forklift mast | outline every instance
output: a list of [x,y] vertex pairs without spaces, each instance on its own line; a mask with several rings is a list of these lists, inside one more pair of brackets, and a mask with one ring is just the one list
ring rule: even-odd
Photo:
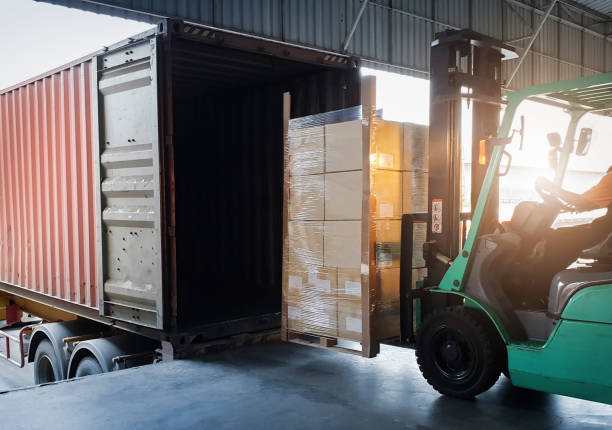
[[[429,207],[431,211],[431,225],[428,231],[428,239],[436,251],[452,259],[458,254],[462,247],[466,221],[470,219],[482,185],[490,157],[490,152],[483,158],[480,153],[480,141],[497,133],[501,100],[501,62],[513,49],[499,41],[469,30],[449,30],[437,34],[431,50],[430,113],[429,146]],[[471,149],[471,209],[467,214],[462,211],[462,182],[468,179],[463,177],[461,145],[462,117],[462,100],[467,100],[470,106],[472,136]],[[429,283],[438,285],[447,269],[443,262],[434,260],[428,270]],[[486,217],[489,228],[497,219],[498,209],[497,198],[493,198]]]
[[[469,30],[448,30],[436,34],[431,49],[430,80],[429,177],[429,205],[427,241],[424,250],[427,272],[425,286],[435,286],[439,284],[449,267],[448,262],[455,258],[462,248],[467,232],[468,223],[471,219],[487,169],[492,150],[479,142],[497,133],[501,100],[501,60],[517,57],[514,49],[500,41]],[[468,181],[463,176],[461,141],[463,100],[468,100],[471,130],[471,206],[469,212],[462,212],[462,181]],[[458,299],[449,295],[423,295],[418,305],[416,327],[427,314],[436,309],[453,304],[448,301]],[[498,222],[498,185],[497,180],[493,186],[491,203],[485,216],[483,232],[491,232]],[[408,312],[402,316],[402,337],[404,342],[410,342],[414,335],[412,321],[414,311],[412,299],[402,307]],[[409,270],[402,270],[406,274],[400,282],[406,291],[411,280]],[[413,219],[408,217],[401,225],[408,231],[403,236],[407,241]],[[402,249],[411,249],[410,244],[404,243]]]

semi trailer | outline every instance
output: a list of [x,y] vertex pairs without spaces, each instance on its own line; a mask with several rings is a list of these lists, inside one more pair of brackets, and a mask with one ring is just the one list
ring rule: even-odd
[[0,352],[19,366],[33,361],[36,384],[121,368],[139,363],[185,355],[207,341],[280,327],[281,287],[283,176],[283,93],[291,93],[291,115],[297,117],[360,105],[360,79],[356,60],[348,57],[177,21],[162,21],[153,29],[0,92],[0,293],[4,301],[6,327],[0,334],[6,340]]

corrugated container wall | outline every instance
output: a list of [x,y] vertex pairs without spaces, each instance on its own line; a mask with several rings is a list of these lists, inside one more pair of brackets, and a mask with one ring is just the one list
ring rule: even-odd
[[96,230],[94,223],[95,199],[94,170],[94,143],[91,89],[91,61],[85,61],[4,93],[0,94],[0,281],[75,303],[97,308],[97,290],[98,268],[95,254]]
[[[468,28],[507,42],[516,47],[521,55],[528,42],[528,38],[543,16],[549,0],[520,1],[516,0],[371,0],[359,22],[346,53],[360,57],[364,65],[427,78],[429,70],[429,49],[435,33],[448,29]],[[361,0],[206,0],[153,1],[133,0],[41,0],[47,2],[134,19],[154,22],[161,17],[174,18],[336,52],[343,52],[344,44],[361,7]],[[558,1],[547,22],[510,87],[514,89],[541,83],[602,73],[610,70],[609,38],[604,35],[605,15],[588,12]],[[507,80],[519,60],[509,60],[503,68],[503,75]]]
[[[188,331],[212,337],[274,326],[280,318],[282,242],[284,93],[291,93],[291,115],[302,116],[359,105],[360,96],[359,69],[351,59],[218,31],[212,32],[174,22],[170,29],[161,26],[0,93],[0,289],[88,318],[134,330],[133,325],[176,333]],[[148,331],[148,336],[159,337],[161,333]]]

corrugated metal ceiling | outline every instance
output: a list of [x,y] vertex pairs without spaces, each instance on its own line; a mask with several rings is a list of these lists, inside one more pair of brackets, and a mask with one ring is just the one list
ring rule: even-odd
[[[520,54],[527,45],[529,36],[538,25],[550,0],[370,0],[352,38],[347,53],[362,58],[366,65],[418,76],[427,76],[429,69],[429,47],[436,32],[454,28],[470,28],[514,45]],[[154,21],[162,17],[169,17],[330,51],[340,52],[362,5],[360,0],[80,0],[38,0],[133,19]],[[611,43],[608,36],[609,24],[602,17],[612,6],[612,1],[582,0],[560,0],[512,83],[515,88],[563,79],[590,75],[612,70]],[[507,78],[517,63],[517,59],[505,63],[503,72]]]
[[575,0],[573,2],[581,5],[593,10],[593,11],[609,16],[607,17],[612,17],[612,1],[608,0]]

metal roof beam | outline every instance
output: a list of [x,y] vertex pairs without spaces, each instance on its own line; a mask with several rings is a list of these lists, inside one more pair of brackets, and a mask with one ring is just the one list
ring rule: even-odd
[[[435,20],[428,17],[405,11],[378,3],[376,0],[370,0],[370,4],[399,14],[412,17],[423,21],[442,26],[451,29],[459,30],[460,28],[441,21]],[[531,49],[529,53],[565,64],[577,67],[596,74],[602,73],[602,71],[598,70],[579,64],[559,58]],[[429,74],[429,72],[402,66],[396,66],[367,57],[361,56],[361,58],[375,64],[392,66],[400,70]],[[511,41],[505,41],[505,43],[514,43],[528,38],[534,35],[530,34]],[[526,48],[519,46],[511,45],[518,49],[524,50]],[[509,2],[514,0],[503,0],[511,6]]]
[[349,46],[353,36],[361,19],[362,16],[367,6],[368,6],[369,0],[363,0],[363,4],[362,4],[351,28],[350,31],[347,36],[343,45],[343,52],[346,52]]
[[[549,18],[550,20],[557,21],[570,27],[583,31],[588,34],[598,37],[606,39],[610,36],[609,35],[603,34],[585,27],[581,25],[555,15],[551,15]],[[504,0],[504,2],[508,3],[532,12],[539,15],[544,15],[546,12],[538,8],[533,7],[522,2],[517,0]]]
[[505,86],[509,86],[522,64],[525,58],[529,52],[535,40],[539,34],[543,26],[550,15],[555,5],[557,0],[552,0],[538,26],[531,38],[517,65],[511,74]]
[[604,13],[599,12],[591,8],[581,4],[575,1],[569,0],[559,0],[559,2],[577,10],[581,12],[581,13],[585,13],[590,15],[595,18],[600,19],[610,19],[611,17]]

